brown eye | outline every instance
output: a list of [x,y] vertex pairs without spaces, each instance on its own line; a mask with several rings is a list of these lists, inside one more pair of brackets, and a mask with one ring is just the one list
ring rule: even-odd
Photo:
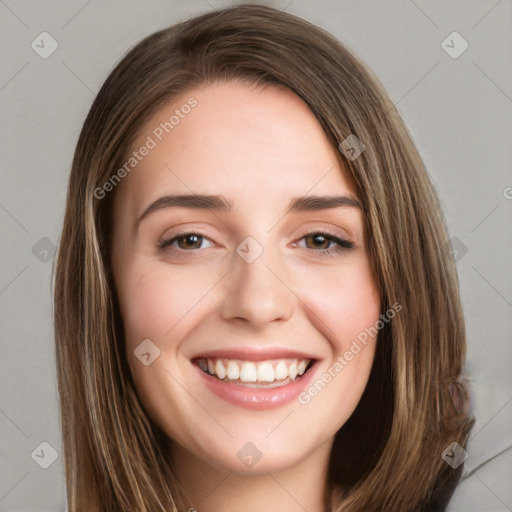
[[158,245],[162,249],[167,247],[171,247],[176,250],[189,251],[200,249],[204,242],[207,241],[211,244],[211,243],[207,237],[205,237],[198,233],[182,233],[177,236],[173,238],[165,240],[161,240]]
[[313,246],[309,247],[306,241],[306,247],[314,249],[327,249],[332,240],[328,237],[325,236],[320,233],[316,233],[305,236],[305,240],[313,241]]
[[181,237],[177,238],[178,242],[178,246],[183,249],[196,249],[201,246],[202,236],[195,234],[191,233]]
[[313,253],[321,257],[325,256],[330,257],[341,255],[345,250],[353,248],[353,243],[328,233],[318,232],[312,232],[303,236],[301,240],[304,240],[305,248],[308,249],[313,250]]

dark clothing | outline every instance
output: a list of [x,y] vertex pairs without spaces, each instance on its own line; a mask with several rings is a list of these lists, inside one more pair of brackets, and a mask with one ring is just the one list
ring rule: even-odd
[[450,501],[457,486],[460,482],[462,475],[464,464],[462,464],[450,473],[449,479],[437,485],[431,495],[429,500],[424,503],[416,512],[445,512]]

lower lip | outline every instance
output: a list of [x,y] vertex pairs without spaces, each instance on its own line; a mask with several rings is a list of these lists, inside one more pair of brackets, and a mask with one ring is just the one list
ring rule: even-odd
[[207,388],[214,394],[232,404],[250,409],[268,409],[278,407],[289,403],[296,399],[300,393],[305,390],[313,378],[316,367],[318,361],[315,362],[303,376],[292,381],[285,385],[268,389],[260,388],[252,388],[219,380],[200,369],[197,365],[193,364],[193,366],[203,380]]

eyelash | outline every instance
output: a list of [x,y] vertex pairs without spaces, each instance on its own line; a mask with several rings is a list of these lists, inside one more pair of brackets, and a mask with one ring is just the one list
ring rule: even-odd
[[[315,235],[320,235],[329,241],[337,244],[337,248],[322,249],[320,250],[310,249],[317,253],[321,257],[333,257],[338,255],[348,249],[353,249],[353,243],[333,235],[327,232],[319,231],[313,231],[304,235],[300,240]],[[208,237],[204,236],[200,233],[194,232],[183,232],[170,239],[162,240],[158,243],[158,247],[163,250],[170,246],[175,241],[184,238],[189,235],[195,235],[203,239],[209,239]],[[181,252],[191,252],[199,249],[183,250],[185,249],[177,249]]]

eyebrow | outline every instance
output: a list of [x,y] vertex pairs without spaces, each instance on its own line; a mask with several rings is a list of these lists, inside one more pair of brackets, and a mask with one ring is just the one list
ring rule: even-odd
[[[221,195],[189,194],[184,195],[167,195],[159,198],[149,205],[136,222],[135,229],[137,230],[140,223],[150,212],[164,208],[177,207],[181,207],[193,209],[201,209],[219,212],[231,212],[233,205],[233,201]],[[342,195],[331,196],[327,195],[321,195],[311,196],[305,196],[292,198],[286,210],[286,214],[293,212],[316,211],[340,207],[354,207],[362,210],[360,202],[354,196]]]

